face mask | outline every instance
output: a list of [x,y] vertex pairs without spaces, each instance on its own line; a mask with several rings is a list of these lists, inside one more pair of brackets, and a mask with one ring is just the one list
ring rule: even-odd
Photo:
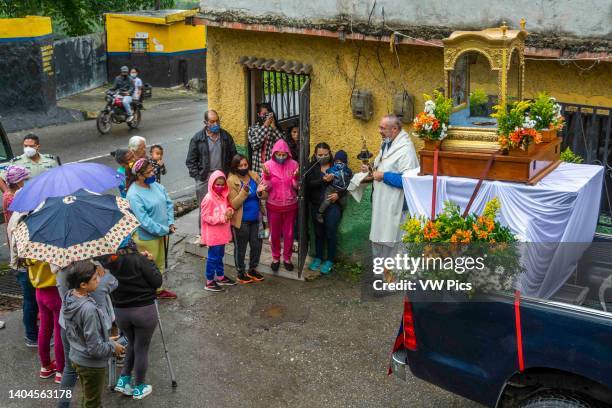
[[340,169],[344,169],[345,165],[346,164],[342,162],[339,162],[335,163],[335,166]]
[[209,130],[213,133],[218,133],[220,130],[220,126],[219,124],[215,124],[210,126],[209,125],[208,130]]
[[153,174],[153,176],[145,178],[144,181],[145,184],[149,185],[155,182],[156,180],[156,178]]
[[29,158],[30,158],[34,157],[37,153],[37,151],[35,148],[31,147],[24,147],[24,155]]
[[237,169],[237,174],[239,174],[241,176],[246,176],[248,173],[248,169]]
[[382,140],[385,141],[383,142],[387,144],[391,142],[391,138],[390,137],[386,137]]
[[223,185],[214,185],[213,188],[216,193],[220,195],[222,194],[225,188],[225,186]]
[[330,161],[330,157],[328,154],[327,156],[323,156],[319,157],[319,162],[324,165],[329,163]]
[[274,156],[274,160],[279,164],[283,164],[286,160],[287,159],[286,157],[280,158],[276,156]]
[[136,73],[132,73],[129,75],[133,78],[136,78],[138,74]]

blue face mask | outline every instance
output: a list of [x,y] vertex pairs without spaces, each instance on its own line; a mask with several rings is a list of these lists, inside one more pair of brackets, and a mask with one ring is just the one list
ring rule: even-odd
[[155,182],[156,180],[156,178],[153,174],[153,176],[145,178],[144,181],[145,184],[149,185]]
[[208,127],[208,131],[209,130],[214,133],[218,133],[220,130],[220,126],[219,124],[215,124],[213,125]]
[[286,157],[280,158],[276,156],[274,156],[274,160],[279,164],[283,164],[286,160],[287,159]]
[[344,169],[346,165],[344,165],[346,164],[342,162],[338,162],[334,164],[336,165],[335,166],[339,169]]

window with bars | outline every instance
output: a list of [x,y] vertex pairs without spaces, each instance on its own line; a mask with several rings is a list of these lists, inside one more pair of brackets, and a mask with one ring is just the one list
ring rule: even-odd
[[299,116],[299,92],[309,75],[262,70],[259,81],[260,89],[257,93],[259,97],[257,102],[265,102],[270,103],[279,121],[288,121],[295,119]]
[[130,52],[133,53],[146,53],[148,50],[148,40],[145,38],[130,38]]

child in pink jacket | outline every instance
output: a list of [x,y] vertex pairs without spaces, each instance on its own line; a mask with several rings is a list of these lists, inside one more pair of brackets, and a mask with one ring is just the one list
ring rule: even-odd
[[267,201],[267,212],[270,225],[270,236],[273,261],[271,267],[273,271],[278,271],[280,266],[281,248],[281,234],[283,238],[283,261],[285,269],[289,271],[293,270],[293,265],[291,261],[294,223],[298,208],[297,197],[299,166],[297,162],[292,159],[288,144],[282,138],[274,144],[272,151],[272,158],[263,165],[263,181],[269,194]]
[[237,284],[234,281],[224,276],[224,266],[223,261],[225,244],[231,241],[231,226],[230,222],[234,211],[231,207],[228,199],[229,191],[225,176],[221,170],[215,170],[209,178],[208,185],[208,192],[200,204],[201,210],[201,237],[200,244],[208,246],[208,257],[206,267],[206,284],[205,289],[210,291],[217,292],[223,291],[222,286],[228,286]]

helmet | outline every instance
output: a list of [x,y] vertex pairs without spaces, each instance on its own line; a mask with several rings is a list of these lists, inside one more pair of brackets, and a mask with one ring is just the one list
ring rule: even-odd
[[126,66],[122,66],[120,69],[121,73],[129,73],[129,68]]
[[6,173],[6,181],[10,184],[16,184],[28,178],[29,176],[29,171],[24,167],[16,165],[12,165],[7,168]]

